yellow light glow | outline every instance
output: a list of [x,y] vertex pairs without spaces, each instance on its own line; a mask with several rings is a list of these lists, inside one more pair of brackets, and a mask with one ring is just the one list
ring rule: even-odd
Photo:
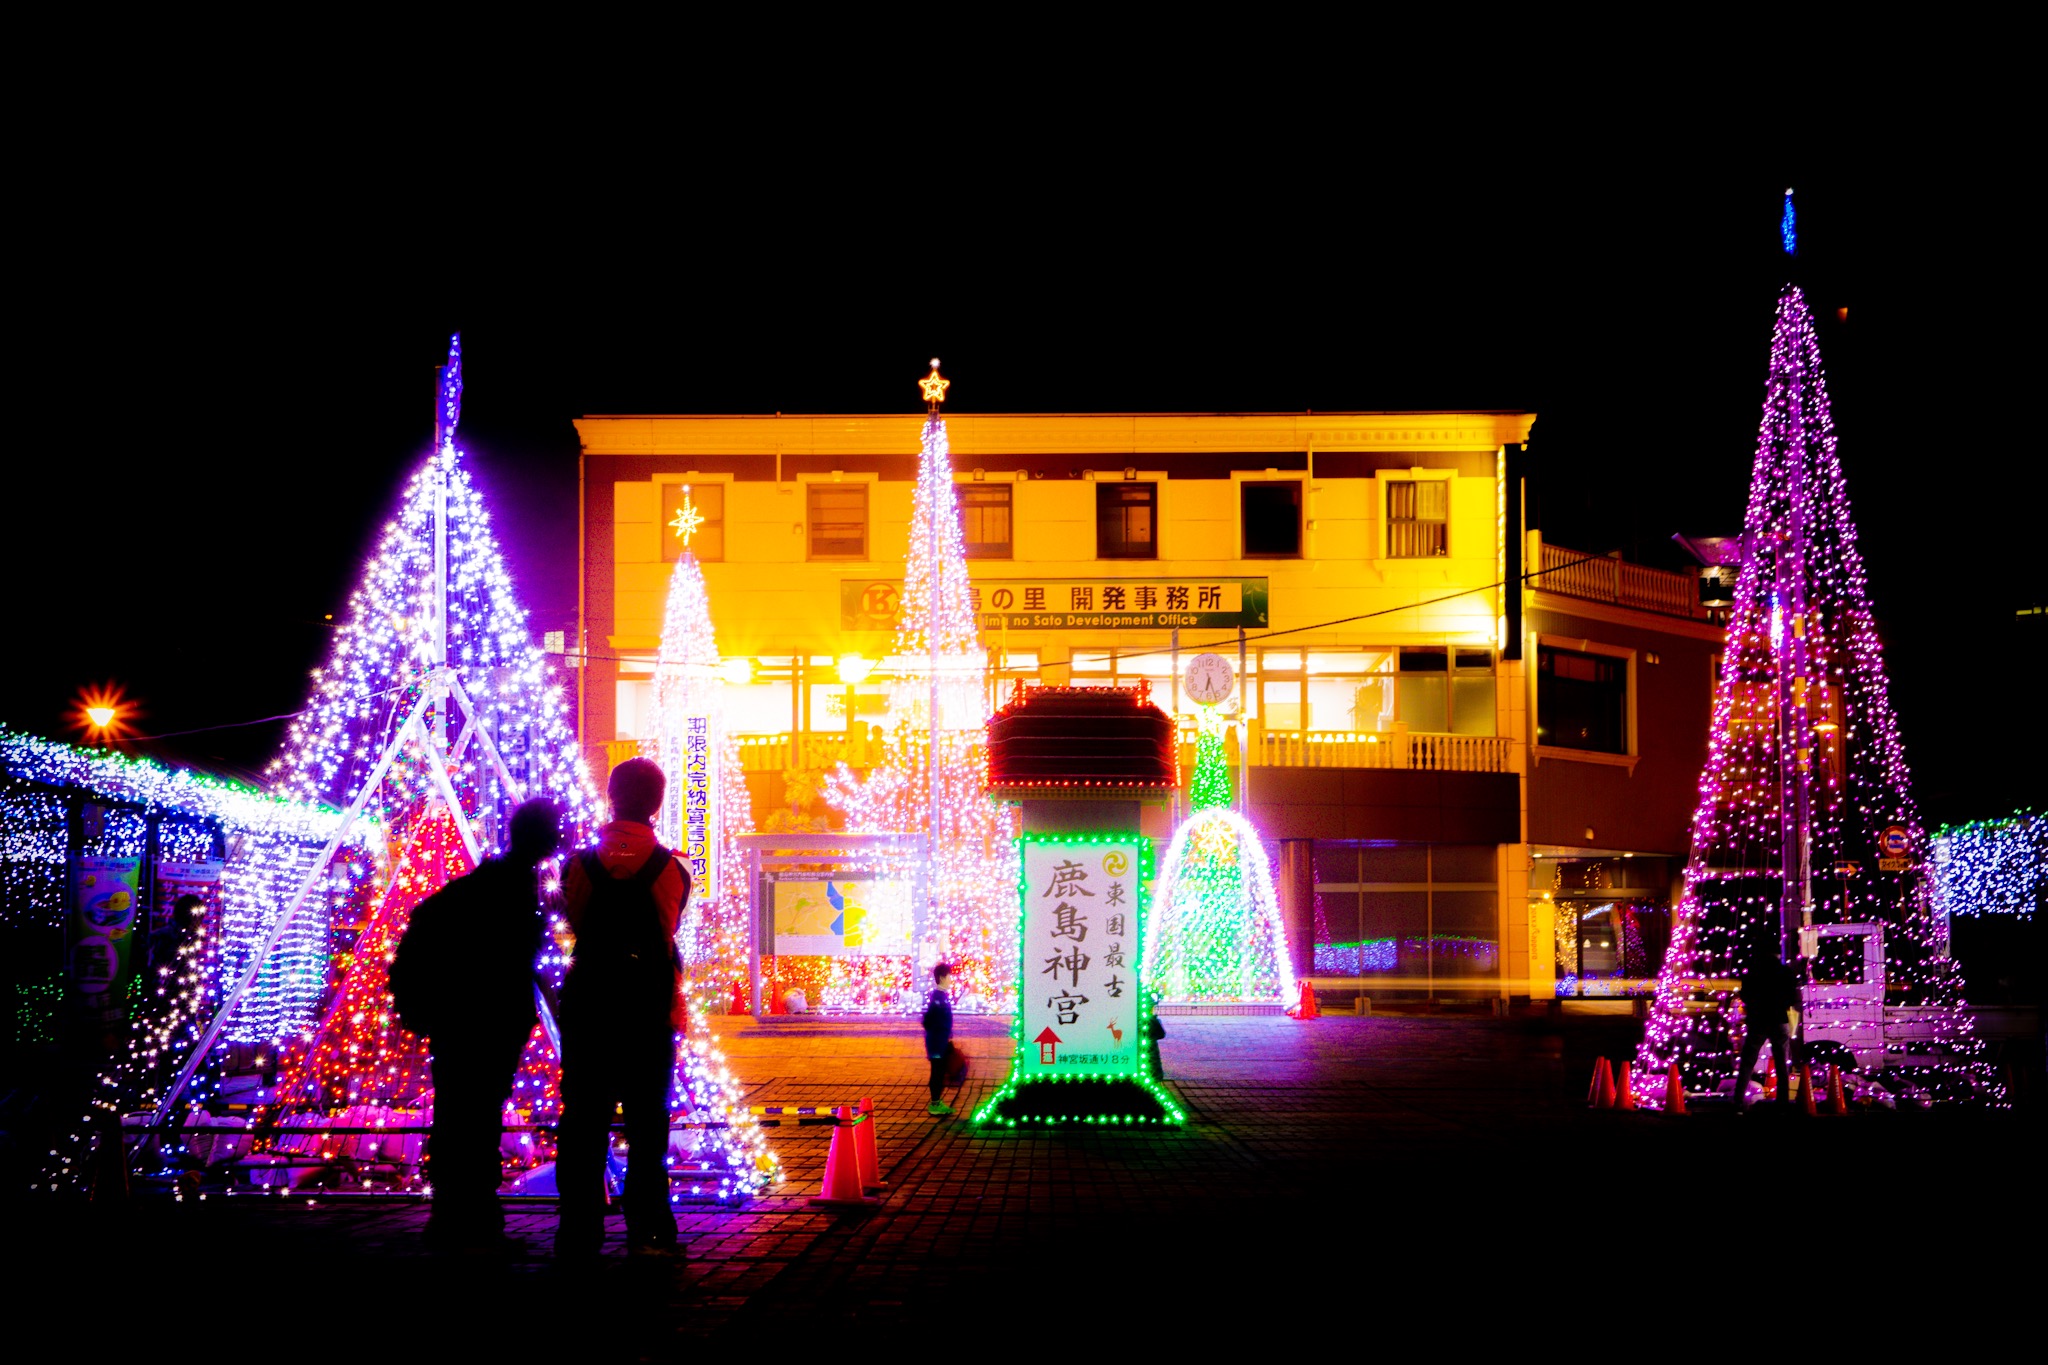
[[100,705],[85,707],[86,714],[95,728],[103,729],[111,725],[117,714],[116,707]]
[[951,382],[941,377],[939,370],[940,361],[935,357],[931,362],[931,375],[918,381],[923,398],[928,404],[935,405],[942,403],[945,399],[945,393]]
[[724,681],[736,685],[746,685],[752,682],[754,663],[751,658],[739,657],[722,660],[719,668],[719,672]]
[[868,677],[874,669],[874,661],[856,653],[840,655],[837,661],[837,669],[841,681],[851,685],[857,685]]

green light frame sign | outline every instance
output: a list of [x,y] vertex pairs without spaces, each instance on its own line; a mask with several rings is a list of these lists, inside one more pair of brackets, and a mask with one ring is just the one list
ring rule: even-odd
[[[1013,1064],[1009,1078],[976,1112],[974,1122],[1014,1127],[1024,1124],[1154,1125],[1185,1122],[1183,1108],[1151,1072],[1149,1040],[1154,1007],[1146,987],[1144,949],[1154,872],[1151,840],[1134,832],[1028,833],[1019,836],[1018,1006],[1013,1027]],[[1027,1087],[1107,1080],[1132,1081],[1157,1100],[1163,1116],[1126,1114],[1004,1117],[999,1107]],[[1129,917],[1120,936],[1108,933],[1119,915],[1122,875],[1130,875]],[[1131,979],[1119,982],[1111,945],[1120,945]],[[1105,1044],[1100,1037],[1113,1027],[1124,1031]]]

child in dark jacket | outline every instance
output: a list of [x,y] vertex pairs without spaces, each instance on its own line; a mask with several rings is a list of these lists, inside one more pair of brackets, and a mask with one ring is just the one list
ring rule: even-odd
[[951,1046],[953,1015],[948,989],[952,970],[948,964],[940,963],[933,969],[934,989],[929,992],[926,1007],[921,1020],[930,1069],[928,1082],[930,1098],[928,1113],[934,1117],[950,1116],[955,1111],[941,1100],[946,1060]]

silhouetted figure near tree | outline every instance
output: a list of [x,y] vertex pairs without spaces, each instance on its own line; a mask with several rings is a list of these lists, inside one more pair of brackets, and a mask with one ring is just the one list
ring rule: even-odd
[[1769,1045],[1778,1078],[1778,1102],[1789,1105],[1792,1099],[1792,1041],[1795,1013],[1801,1004],[1800,979],[1792,967],[1781,960],[1775,946],[1765,938],[1752,943],[1748,966],[1737,993],[1744,1006],[1744,1035],[1734,1097],[1738,1109],[1746,1104],[1746,1088],[1764,1046]]
[[451,1249],[493,1249],[504,1242],[504,1214],[497,1190],[501,1182],[502,1115],[526,1044],[536,1022],[534,967],[546,933],[536,882],[537,868],[559,845],[559,814],[551,802],[535,799],[520,806],[511,817],[509,850],[435,893],[415,909],[391,969],[391,985],[404,1027],[429,1038],[434,1089],[433,1127],[428,1150],[433,1206],[425,1233],[431,1244]]
[[557,1160],[559,1207],[556,1254],[565,1259],[588,1258],[601,1250],[606,1199],[604,1176],[612,1115],[621,1106],[629,1154],[623,1200],[629,1249],[674,1250],[678,1234],[670,1202],[666,1160],[676,1032],[686,1023],[676,932],[692,883],[680,861],[656,841],[651,825],[665,793],[666,777],[653,761],[634,757],[613,770],[608,787],[615,820],[602,829],[595,849],[577,853],[563,878],[564,906],[577,940],[562,994],[562,1107]]

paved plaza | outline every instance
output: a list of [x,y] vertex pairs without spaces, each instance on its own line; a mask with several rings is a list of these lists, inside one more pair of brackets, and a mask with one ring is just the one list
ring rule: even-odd
[[[372,1336],[388,1359],[442,1338],[526,1348],[594,1331],[604,1359],[667,1358],[711,1341],[766,1355],[845,1347],[963,1354],[1092,1351],[1101,1331],[1261,1352],[1295,1340],[1378,1350],[1406,1340],[1624,1343],[1680,1312],[1696,1333],[1769,1314],[1769,1285],[1743,1270],[1762,1227],[1791,1288],[1831,1285],[1829,1301],[1883,1312],[1887,1286],[1960,1275],[1980,1328],[1994,1328],[2042,1251],[2041,1125],[2027,1114],[1909,1113],[1823,1117],[1588,1113],[1582,1099],[1596,1055],[1626,1056],[1638,1026],[1631,1017],[1169,1018],[1162,1063],[1189,1116],[1184,1129],[1043,1132],[979,1131],[964,1117],[1006,1074],[1008,1040],[994,1020],[962,1020],[962,1042],[975,1064],[952,1121],[927,1118],[917,1035],[910,1023],[735,1022],[726,1050],[753,1103],[874,1100],[886,1194],[872,1213],[815,1211],[830,1129],[796,1126],[772,1134],[789,1179],[743,1207],[686,1207],[687,1260],[627,1257],[616,1218],[602,1263],[582,1274],[559,1271],[548,1253],[552,1206],[518,1206],[510,1222],[531,1253],[502,1265],[435,1257],[420,1245],[423,1205],[250,1198],[136,1207],[112,1216],[27,1210],[16,1228],[42,1241],[57,1293],[77,1266],[116,1254],[146,1295],[164,1291],[163,1320],[221,1325],[223,1355],[242,1354],[256,1328]],[[32,1265],[13,1284],[25,1295],[38,1280]]]

